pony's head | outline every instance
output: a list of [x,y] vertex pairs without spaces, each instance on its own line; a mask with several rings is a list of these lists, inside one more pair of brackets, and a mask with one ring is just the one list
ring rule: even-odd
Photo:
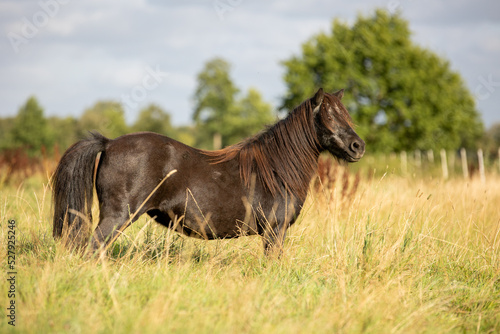
[[341,101],[344,91],[343,89],[332,94],[325,93],[321,87],[310,100],[313,110],[314,122],[321,151],[328,151],[337,158],[349,162],[356,162],[364,155],[365,149],[365,143],[356,133],[353,129],[351,117]]

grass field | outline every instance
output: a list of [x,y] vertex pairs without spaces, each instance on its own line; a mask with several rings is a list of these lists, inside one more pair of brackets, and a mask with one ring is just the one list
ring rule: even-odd
[[[487,182],[455,178],[445,181],[439,178],[403,177],[388,173],[369,179],[362,175],[356,192],[343,191],[342,181],[332,189],[311,193],[298,221],[290,230],[282,259],[264,258],[260,237],[205,242],[180,236],[144,218],[125,231],[105,258],[93,259],[80,256],[65,249],[51,238],[50,189],[42,176],[26,179],[21,185],[5,184],[0,187],[0,236],[2,273],[0,299],[3,315],[0,325],[1,333],[379,333],[500,333],[500,176],[487,174]],[[15,298],[7,297],[12,283],[8,281],[8,221],[15,219]],[[15,301],[15,328],[8,324],[9,305]]]

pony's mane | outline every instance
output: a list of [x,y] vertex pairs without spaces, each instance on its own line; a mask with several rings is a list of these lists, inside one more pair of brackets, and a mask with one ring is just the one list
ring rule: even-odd
[[[321,107],[321,116],[323,120],[327,116],[326,114],[327,112],[325,108],[325,104],[331,105],[335,112],[335,121],[338,123],[342,123],[350,127],[354,127],[352,119],[349,113],[338,97],[332,94],[325,93],[323,103]],[[328,122],[324,122],[324,124],[328,124]]]
[[318,148],[319,144],[314,125],[313,109],[309,98],[296,108],[286,117],[262,132],[241,142],[223,149],[214,151],[201,151],[212,159],[212,163],[222,163],[234,159],[238,160],[240,167],[240,175],[245,184],[250,188],[253,173],[262,184],[266,186],[273,195],[279,193],[283,194],[283,187],[288,195],[291,195],[301,200],[305,199],[309,187],[309,183],[317,168]]

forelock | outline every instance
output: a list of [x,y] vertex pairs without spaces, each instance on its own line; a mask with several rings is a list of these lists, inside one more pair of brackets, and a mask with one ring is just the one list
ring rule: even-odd
[[[332,107],[331,108],[335,111],[335,115],[338,121],[347,123],[349,126],[353,126],[352,119],[347,110],[339,98],[332,94],[325,93],[324,103],[325,102]],[[322,106],[326,108],[326,105]]]

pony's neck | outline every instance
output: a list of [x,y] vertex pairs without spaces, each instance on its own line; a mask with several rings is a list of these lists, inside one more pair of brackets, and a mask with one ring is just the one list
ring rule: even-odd
[[265,131],[239,143],[216,151],[200,151],[205,155],[211,158],[211,162],[216,164],[234,160],[238,160],[241,178],[247,187],[251,186],[252,174],[265,187],[270,191],[272,195],[292,196],[302,201],[306,198],[310,182],[317,170],[317,163],[319,155],[319,144],[314,124],[313,111],[309,99],[296,108],[284,119],[275,124]]
[[309,101],[306,101],[289,114],[287,118],[280,121],[263,133],[254,137],[241,147],[239,158],[242,177],[246,180],[254,172],[260,180],[274,195],[278,193],[291,195],[303,201],[307,194],[310,182],[317,170],[317,162],[319,155],[319,146],[313,121],[312,112]]

